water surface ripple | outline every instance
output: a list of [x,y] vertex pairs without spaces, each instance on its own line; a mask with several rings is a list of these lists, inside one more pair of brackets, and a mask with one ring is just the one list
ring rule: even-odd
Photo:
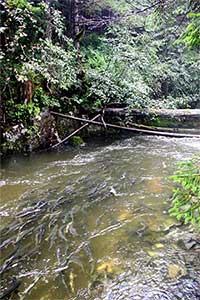
[[1,268],[0,266],[2,295],[19,282],[18,292],[12,295],[12,299],[71,300],[158,300],[200,300],[200,256],[199,237],[195,237],[196,245],[188,250],[184,243],[192,239],[191,228],[181,226],[166,213],[171,204],[172,183],[167,179],[176,169],[176,162],[189,158],[200,151],[200,142],[195,139],[172,139],[157,137],[134,137],[120,140],[96,140],[90,143],[84,148],[37,154],[29,157],[13,157],[3,162],[0,185],[1,197],[0,213],[1,217]]

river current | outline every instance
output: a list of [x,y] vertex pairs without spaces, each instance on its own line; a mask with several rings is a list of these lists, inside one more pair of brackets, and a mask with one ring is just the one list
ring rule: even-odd
[[[158,300],[196,300],[200,299],[200,247],[190,247],[184,244],[185,238],[190,242],[190,227],[182,226],[167,213],[171,203],[173,184],[169,178],[175,170],[177,162],[187,159],[200,152],[200,139],[182,139],[135,136],[130,138],[120,139],[95,140],[80,148],[68,148],[60,151],[35,154],[28,156],[14,156],[2,162],[0,187],[1,197],[0,209],[1,219],[1,252],[2,295],[17,283],[18,287],[11,295],[12,299],[49,300]],[[9,295],[4,299],[11,299]]]

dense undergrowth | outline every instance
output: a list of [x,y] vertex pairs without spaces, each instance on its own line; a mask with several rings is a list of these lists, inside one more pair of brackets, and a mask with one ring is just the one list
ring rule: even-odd
[[[180,0],[162,11],[160,6],[145,13],[132,13],[136,1],[127,1],[126,7],[111,1],[100,1],[99,7],[89,7],[90,1],[80,8],[83,16],[90,14],[99,18],[110,12],[110,22],[104,26],[94,29],[86,25],[82,26],[86,32],[83,36],[76,38],[71,31],[72,23],[68,26],[70,12],[62,9],[62,1],[52,1],[48,4],[43,1],[13,0],[5,0],[1,5],[1,17],[4,23],[1,29],[2,37],[2,48],[1,55],[2,73],[0,82],[3,93],[3,99],[2,103],[5,121],[14,123],[18,121],[24,112],[23,119],[30,119],[30,115],[34,116],[44,107],[59,107],[63,109],[79,105],[92,107],[103,105],[110,102],[121,102],[133,107],[146,107],[151,106],[172,108],[194,106],[198,99],[199,54],[195,46],[199,43],[195,25],[199,17],[198,13],[189,14],[193,21],[187,29],[181,40],[192,45],[193,50],[189,50],[182,45],[175,42],[189,22],[187,16],[180,26],[179,21],[188,9],[193,9]],[[72,41],[80,38],[82,61],[77,62],[77,50]],[[145,8],[147,2],[143,1],[140,6]],[[112,22],[112,18],[118,20]],[[26,102],[31,101],[31,105]]]

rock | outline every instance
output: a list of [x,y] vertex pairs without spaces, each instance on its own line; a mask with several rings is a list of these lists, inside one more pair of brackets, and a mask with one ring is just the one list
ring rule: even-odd
[[25,126],[25,125],[21,123],[11,127],[6,130],[3,134],[3,138],[4,142],[1,146],[1,150],[3,154],[12,153],[27,152],[31,152],[35,150],[48,148],[60,141],[60,139],[57,132],[56,125],[54,117],[50,114],[48,110],[46,110],[36,117],[31,120],[31,124]]
[[200,242],[199,233],[192,229],[189,231],[187,227],[182,226],[182,227],[170,229],[168,234],[163,238],[162,242],[170,241],[170,243],[176,243],[178,247],[182,248],[183,250],[198,249],[200,248]]
[[54,117],[47,110],[43,112],[33,120],[34,127],[36,131],[37,132],[33,132],[33,133],[30,140],[30,146],[31,150],[48,148],[57,143],[60,142],[60,138],[59,138]]
[[178,245],[182,246],[180,247],[187,250],[193,249],[191,248],[196,248],[199,244],[200,246],[200,243],[196,240],[191,238],[191,239],[180,240],[178,241]]
[[173,279],[182,277],[183,276],[187,274],[187,272],[184,266],[182,266],[175,264],[172,264],[168,265],[168,274],[169,278]]
[[21,122],[20,124],[10,127],[3,133],[3,138],[4,142],[1,145],[1,149],[2,153],[14,153],[23,152],[27,151],[27,130]]

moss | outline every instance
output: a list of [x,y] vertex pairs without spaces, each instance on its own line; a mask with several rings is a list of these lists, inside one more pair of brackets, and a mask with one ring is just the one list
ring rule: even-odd
[[84,143],[83,139],[79,136],[73,136],[70,140],[70,144],[73,146],[80,146],[84,144]]
[[151,125],[151,126],[164,127],[177,127],[177,120],[172,118],[155,117],[154,117],[153,118],[152,117],[150,121]]

